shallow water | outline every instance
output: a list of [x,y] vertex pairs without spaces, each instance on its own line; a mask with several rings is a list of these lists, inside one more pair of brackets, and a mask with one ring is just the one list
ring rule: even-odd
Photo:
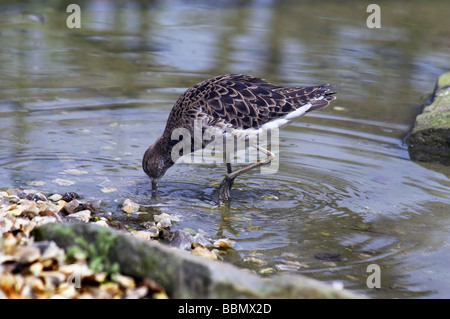
[[[0,7],[0,187],[36,188],[46,193],[74,191],[86,198],[101,198],[112,217],[136,227],[155,213],[166,212],[180,216],[182,220],[172,228],[203,232],[211,238],[228,237],[236,241],[235,251],[225,254],[225,260],[256,271],[293,272],[326,281],[343,283],[344,287],[374,297],[450,297],[449,255],[450,169],[442,165],[411,162],[404,140],[425,98],[433,89],[437,76],[448,70],[450,40],[447,14],[450,8],[446,1],[382,3],[382,29],[367,29],[366,24],[366,6],[352,2],[336,3],[255,1],[250,5],[234,5],[230,2],[147,2],[81,1],[82,29],[68,29],[65,24],[68,12],[56,1],[24,5],[5,1]],[[332,83],[339,96],[328,108],[310,113],[280,132],[279,168],[276,174],[264,175],[255,171],[238,178],[232,192],[233,199],[229,207],[216,208],[217,186],[226,171],[223,165],[177,164],[168,171],[161,182],[158,197],[150,197],[151,182],[141,169],[142,154],[162,132],[171,106],[185,89],[204,79],[223,73],[247,73],[287,86]],[[126,197],[146,206],[147,215],[125,216],[119,208]],[[379,264],[381,272],[381,289],[369,289],[366,284],[369,264]],[[341,261],[316,259],[314,255],[325,252],[339,254]]]

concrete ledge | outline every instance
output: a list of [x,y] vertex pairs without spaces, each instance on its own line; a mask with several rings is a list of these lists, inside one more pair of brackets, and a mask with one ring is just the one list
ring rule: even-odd
[[441,75],[438,79],[435,89],[432,96],[432,103],[424,108],[423,113],[417,116],[412,133],[407,140],[409,153],[412,160],[427,162],[436,162],[450,166],[450,72]]
[[104,265],[111,265],[122,274],[139,279],[150,278],[163,286],[170,298],[340,298],[365,298],[345,290],[337,289],[327,284],[299,275],[282,275],[274,276],[269,279],[262,278],[247,270],[241,269],[230,264],[197,256],[175,248],[171,248],[156,241],[146,241],[138,239],[121,232],[90,224],[63,224],[48,224],[35,229],[32,234],[36,241],[49,240],[55,241],[58,246],[65,249],[80,249],[84,251],[88,258],[101,258]]

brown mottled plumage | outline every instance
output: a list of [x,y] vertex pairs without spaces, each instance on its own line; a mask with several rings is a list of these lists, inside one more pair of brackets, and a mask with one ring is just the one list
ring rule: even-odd
[[[257,133],[264,129],[271,129],[281,127],[307,112],[325,107],[335,98],[334,93],[329,91],[333,88],[329,84],[308,87],[286,88],[269,83],[264,80],[247,75],[235,74],[228,74],[215,77],[196,84],[181,95],[171,110],[163,135],[151,146],[146,151],[143,158],[143,169],[152,180],[152,187],[155,192],[159,180],[174,163],[171,157],[171,150],[175,143],[171,139],[172,131],[177,128],[186,128],[193,134],[195,120],[201,120],[203,129],[212,128],[230,132],[234,135],[242,135],[250,133]],[[230,189],[236,174],[226,186]],[[231,165],[227,172],[231,174]],[[229,193],[224,195],[229,198]]]

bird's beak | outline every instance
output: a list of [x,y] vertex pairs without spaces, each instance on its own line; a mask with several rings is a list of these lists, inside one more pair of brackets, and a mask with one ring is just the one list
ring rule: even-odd
[[158,185],[158,179],[152,179],[152,194],[155,195],[156,193],[156,192]]

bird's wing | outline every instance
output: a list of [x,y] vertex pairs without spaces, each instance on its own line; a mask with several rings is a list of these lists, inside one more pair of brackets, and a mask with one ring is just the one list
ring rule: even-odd
[[303,111],[296,113],[301,115],[308,111],[326,107],[335,97],[334,93],[329,91],[333,88],[328,84],[316,86],[291,88],[285,88],[267,82],[261,79],[245,75],[225,75],[207,80],[193,87],[194,91],[192,97],[198,95],[195,109],[204,116],[208,118],[209,125],[225,126],[237,129],[259,128],[268,122],[294,114],[296,110]]

